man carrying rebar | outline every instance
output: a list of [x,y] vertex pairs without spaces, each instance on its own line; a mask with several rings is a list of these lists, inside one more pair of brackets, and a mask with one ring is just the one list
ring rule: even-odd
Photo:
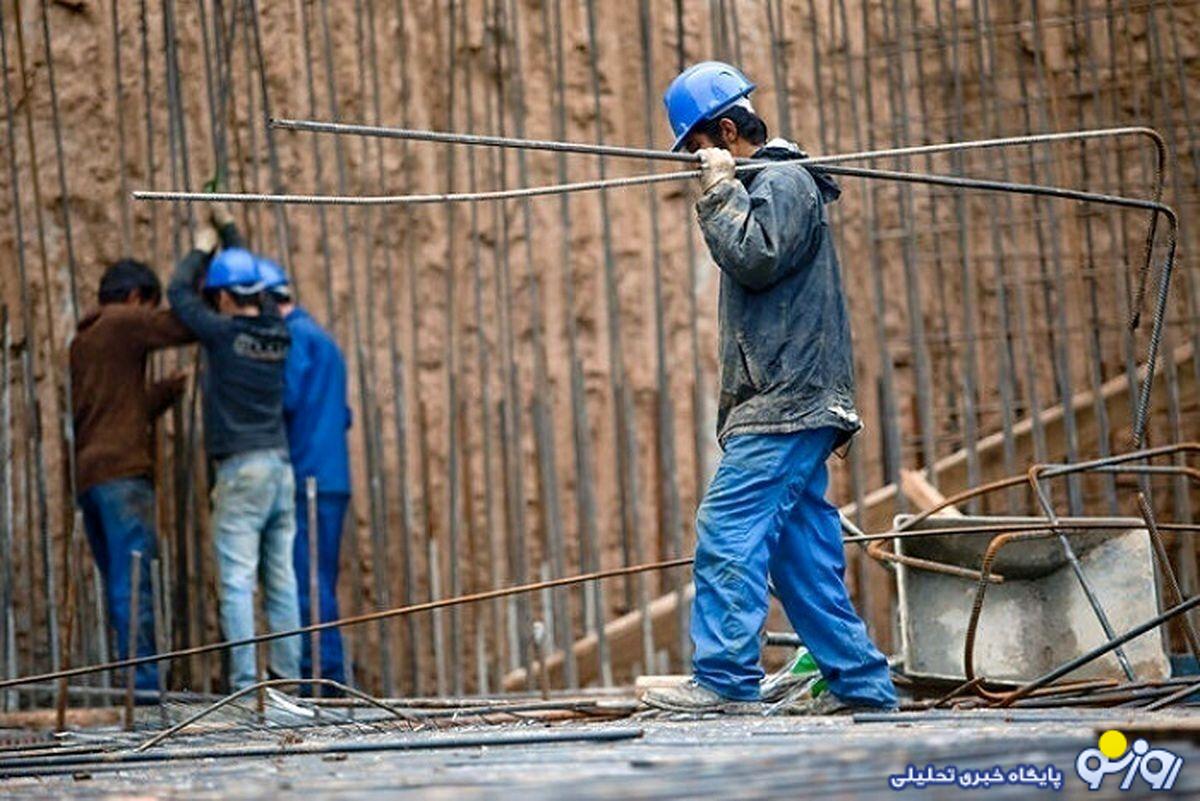
[[[295,303],[286,273],[274,262],[259,255],[259,272],[266,292],[274,296],[292,339],[285,368],[284,412],[291,462],[296,484],[297,534],[294,549],[294,563],[298,584],[301,621],[311,623],[309,506],[305,485],[310,478],[316,483],[316,561],[319,619],[323,622],[339,619],[337,584],[341,538],[351,492],[347,433],[352,419],[347,400],[347,368],[342,354],[334,338],[318,324],[308,312]],[[345,683],[344,652],[339,628],[320,632],[320,677]],[[310,639],[302,639],[301,674],[306,677],[314,675]]]
[[[220,582],[220,621],[226,639],[242,639],[254,636],[254,595],[260,570],[264,580],[267,624],[275,632],[297,628],[300,623],[292,551],[296,532],[294,486],[282,409],[285,364],[290,338],[273,299],[265,295],[254,255],[244,248],[229,211],[222,205],[213,203],[210,223],[198,227],[192,250],[181,260],[167,290],[172,310],[202,344],[204,356],[203,377],[205,446],[216,467],[212,519]],[[270,642],[269,670],[275,678],[299,677],[300,638],[290,637]],[[236,646],[230,654],[230,687],[236,691],[255,683],[257,671],[254,646]]]
[[[139,657],[154,653],[154,624],[151,594],[151,564],[159,556],[155,528],[155,489],[153,481],[153,423],[184,390],[187,375],[181,372],[161,381],[146,383],[147,361],[152,351],[192,341],[192,335],[169,310],[160,307],[163,287],[151,268],[133,259],[121,259],[106,270],[99,283],[99,308],[81,318],[70,348],[70,370],[75,440],[76,488],[87,538],[104,583],[109,622],[114,630],[120,659],[130,655],[129,641],[133,592],[137,592],[136,652]],[[135,670],[138,689],[158,689],[156,664],[143,664]],[[132,587],[134,553],[140,554],[138,588]]]
[[717,432],[724,454],[698,509],[692,618],[693,676],[686,685],[651,691],[644,700],[655,707],[684,712],[751,712],[760,710],[759,636],[768,612],[768,574],[790,621],[812,655],[831,691],[810,699],[800,711],[821,715],[854,708],[891,709],[897,702],[886,659],[870,641],[865,626],[852,607],[844,582],[844,557],[838,510],[826,500],[828,457],[862,426],[855,409],[850,331],[839,266],[825,208],[841,191],[829,177],[796,164],[736,173],[735,157],[778,162],[803,156],[796,144],[767,139],[767,127],[748,101],[754,86],[737,69],[715,61],[691,66],[673,81],[664,98],[677,149],[700,153],[702,195],[697,204],[698,219],[711,255],[721,271],[719,314],[721,377]]

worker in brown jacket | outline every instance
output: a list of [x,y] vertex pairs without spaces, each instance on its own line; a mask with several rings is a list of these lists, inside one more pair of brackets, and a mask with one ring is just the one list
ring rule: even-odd
[[[137,635],[137,656],[155,652],[149,565],[158,553],[155,525],[155,494],[153,481],[152,423],[182,394],[187,374],[177,374],[163,381],[147,382],[147,357],[155,350],[192,341],[194,336],[165,308],[160,308],[163,287],[152,269],[132,259],[121,259],[106,271],[99,284],[99,308],[81,319],[70,349],[70,363],[76,456],[76,486],[88,540],[105,584],[108,612],[122,658],[129,656],[132,554],[141,553]],[[157,665],[147,664],[137,668],[136,684],[139,689],[157,689]]]

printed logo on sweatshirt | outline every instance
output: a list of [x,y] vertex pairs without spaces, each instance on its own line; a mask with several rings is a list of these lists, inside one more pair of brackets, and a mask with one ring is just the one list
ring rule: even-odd
[[272,362],[279,362],[285,360],[288,352],[288,342],[282,339],[272,338],[268,339],[259,337],[246,333],[239,333],[234,339],[232,345],[234,352],[239,356],[257,361]]

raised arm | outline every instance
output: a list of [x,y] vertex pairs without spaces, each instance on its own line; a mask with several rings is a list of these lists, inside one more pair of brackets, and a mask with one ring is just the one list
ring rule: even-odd
[[170,309],[147,309],[138,316],[138,333],[148,349],[153,350],[192,343],[197,339]]
[[192,332],[201,342],[211,341],[222,336],[230,324],[229,320],[208,307],[198,289],[198,284],[216,246],[216,235],[210,227],[204,226],[197,234],[196,246],[184,256],[177,266],[168,286],[167,296],[172,310],[182,324]]
[[806,262],[803,255],[818,243],[820,230],[825,224],[825,217],[819,192],[811,176],[802,167],[767,168],[755,182],[751,193],[737,180],[720,181],[697,201],[697,214],[706,242],[717,265],[733,279],[751,291],[764,291],[799,270]]

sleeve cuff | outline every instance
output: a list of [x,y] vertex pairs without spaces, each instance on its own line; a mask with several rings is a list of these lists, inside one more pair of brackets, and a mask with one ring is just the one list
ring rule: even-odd
[[703,217],[708,215],[727,203],[740,185],[736,178],[726,178],[712,187],[697,200],[696,205],[697,213]]

